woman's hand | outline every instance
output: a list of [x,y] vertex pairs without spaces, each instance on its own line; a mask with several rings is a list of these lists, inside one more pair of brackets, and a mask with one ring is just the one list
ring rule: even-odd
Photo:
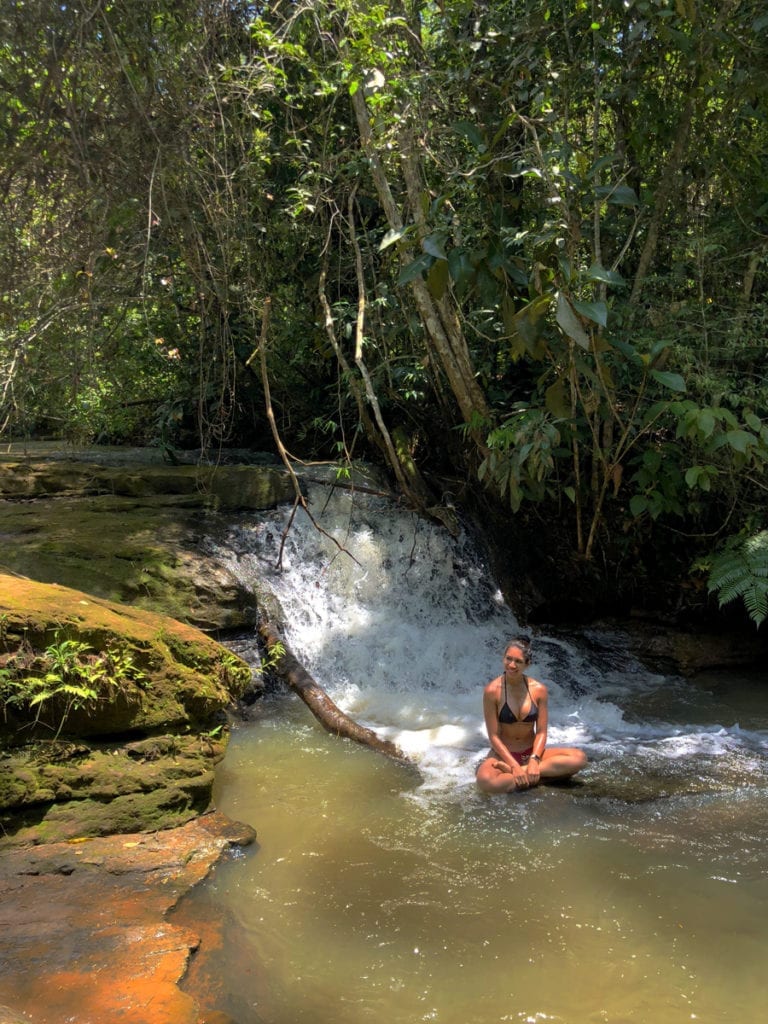
[[526,767],[526,774],[528,779],[529,785],[536,785],[540,780],[540,765],[539,761],[536,757],[531,756],[528,761]]
[[497,768],[500,772],[511,774],[514,780],[517,789],[527,788],[530,784],[529,776],[525,768],[524,768],[515,761],[512,766],[499,759],[493,762],[493,766]]

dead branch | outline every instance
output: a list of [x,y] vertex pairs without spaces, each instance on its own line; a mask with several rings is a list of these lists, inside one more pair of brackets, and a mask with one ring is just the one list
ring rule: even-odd
[[326,730],[334,735],[352,740],[368,747],[398,762],[412,766],[413,762],[392,742],[381,738],[372,730],[360,725],[339,709],[323,689],[306,670],[290,650],[274,624],[264,619],[259,621],[258,632],[270,655],[277,645],[282,645],[284,652],[277,660],[274,670],[280,677],[304,702],[315,717]]
[[266,347],[269,317],[271,306],[271,297],[267,296],[264,301],[260,336],[258,344],[244,364],[249,368],[258,353],[260,360],[260,365],[266,412],[271,431],[280,457],[290,476],[293,485],[295,496],[294,510],[282,538],[278,563],[278,569],[282,569],[282,557],[284,542],[294,518],[296,507],[300,506],[307,515],[315,529],[334,543],[339,550],[349,556],[356,564],[360,564],[354,556],[317,522],[310,511],[308,505],[290,461],[289,455],[281,440],[273,410],[266,361]]

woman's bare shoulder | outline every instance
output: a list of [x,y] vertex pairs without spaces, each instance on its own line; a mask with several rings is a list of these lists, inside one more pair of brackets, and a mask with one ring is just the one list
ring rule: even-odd
[[501,686],[501,676],[497,676],[488,683],[486,685],[484,689],[484,695],[496,698],[500,694]]
[[531,677],[527,677],[529,689],[537,701],[548,696],[548,690],[545,684]]

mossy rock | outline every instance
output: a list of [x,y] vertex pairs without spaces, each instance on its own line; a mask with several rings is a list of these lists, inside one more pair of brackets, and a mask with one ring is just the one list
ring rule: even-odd
[[76,455],[34,444],[27,451],[16,446],[0,454],[0,570],[85,591],[96,596],[160,612],[210,631],[225,631],[253,627],[257,618],[256,602],[246,587],[217,558],[209,541],[236,516],[295,500],[294,485],[287,472],[273,465],[161,464],[158,450],[93,449]]
[[96,596],[166,614],[207,630],[238,629],[254,625],[258,608],[252,594],[209,551],[202,541],[223,526],[218,516],[186,507],[173,497],[141,502],[134,499],[102,496],[87,498],[60,498],[44,501],[0,502],[0,535],[3,541],[0,569],[47,583],[55,583],[85,591]]
[[237,465],[111,465],[77,460],[55,461],[36,461],[20,455],[14,456],[6,454],[0,461],[0,496],[7,498],[36,498],[66,495],[109,495],[142,498],[163,495],[183,495],[190,505],[222,511],[258,510],[273,507],[279,503],[293,500],[295,495],[293,482],[286,472],[276,467]]
[[225,754],[227,734],[220,732],[215,739],[197,734],[157,736],[123,744],[52,741],[40,741],[0,752],[0,822],[5,839],[0,845],[57,842],[81,837],[176,827],[209,808],[215,766]]
[[80,591],[0,574],[0,687],[4,712],[0,727],[0,823],[7,841],[50,841],[77,836],[173,827],[208,808],[215,768],[226,748],[225,710],[242,694],[252,679],[249,665],[196,628],[159,614],[100,599]]
[[[63,721],[58,718],[70,695],[62,688],[56,699],[26,709],[16,701],[6,706],[6,733],[54,728],[62,735],[92,736],[197,727],[212,721],[241,694],[251,679],[247,664],[197,629],[166,616],[100,599],[65,587],[0,575],[0,655],[6,660],[23,652],[26,662],[42,656],[48,647],[56,654],[68,639],[87,645],[91,653],[117,652],[115,660],[124,666],[122,678],[109,679],[96,700],[76,700]],[[82,672],[69,681],[77,683],[81,675],[83,688],[88,688],[87,655]]]

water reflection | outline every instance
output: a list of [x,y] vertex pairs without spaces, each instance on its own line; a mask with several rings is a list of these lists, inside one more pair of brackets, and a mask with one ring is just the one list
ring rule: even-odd
[[190,975],[189,989],[242,1024],[334,1021],[403,1024],[423,1020],[462,1024],[504,1021],[664,1021],[760,1019],[766,1006],[767,984],[756,970],[768,933],[768,828],[763,810],[766,793],[762,784],[631,804],[599,796],[600,764],[591,766],[582,787],[546,788],[495,800],[475,795],[455,802],[425,801],[400,768],[369,752],[326,736],[307,720],[304,708],[287,698],[266,703],[258,723],[237,729],[218,783],[218,804],[224,811],[259,828],[259,850],[218,867],[213,878],[186,902],[181,915],[214,917],[225,921],[220,950],[204,948]]

